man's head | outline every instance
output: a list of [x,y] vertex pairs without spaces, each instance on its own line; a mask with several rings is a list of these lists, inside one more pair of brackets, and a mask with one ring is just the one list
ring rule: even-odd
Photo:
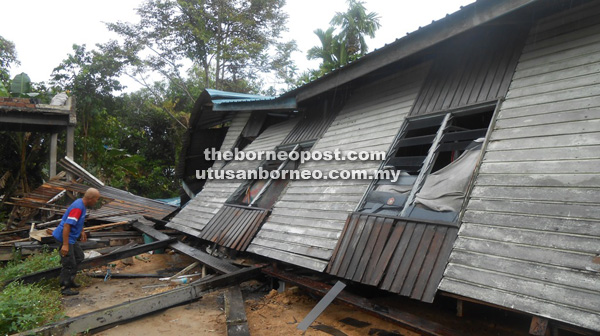
[[89,208],[94,206],[100,197],[100,194],[98,190],[94,188],[90,188],[88,189],[87,189],[83,197],[83,202],[86,207]]

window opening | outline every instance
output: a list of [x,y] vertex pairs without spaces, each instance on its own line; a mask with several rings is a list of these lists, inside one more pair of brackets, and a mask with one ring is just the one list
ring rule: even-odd
[[[249,204],[249,206],[253,206],[256,202],[257,200],[261,198],[261,197],[273,182],[273,178],[270,178],[262,187],[256,196]],[[282,162],[276,170],[280,171],[289,164],[291,160],[290,161],[289,157],[283,162]],[[296,152],[300,149],[300,145],[296,145],[291,151],[290,153]]]
[[[270,209],[277,200],[283,190],[289,182],[289,179],[267,179],[247,180],[230,198],[226,203],[233,204],[243,205],[251,207],[257,207],[265,209]],[[261,166],[263,170],[271,171],[293,170],[297,169],[298,161],[293,161],[288,159],[281,161],[264,161]],[[282,146],[276,149],[279,152],[284,151],[289,153],[294,152],[300,152],[310,150],[315,141],[306,143],[296,144],[292,149],[288,146]]]
[[489,109],[484,111],[455,113],[451,112],[439,115],[409,119],[405,124],[400,136],[390,153],[384,169],[401,171],[398,181],[380,180],[375,182],[359,211],[401,217],[449,222],[456,221],[467,187],[476,165],[483,140],[489,126],[493,112]]

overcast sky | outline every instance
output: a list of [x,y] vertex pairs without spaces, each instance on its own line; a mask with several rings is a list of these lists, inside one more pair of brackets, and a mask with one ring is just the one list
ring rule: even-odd
[[[102,43],[117,37],[107,30],[104,23],[120,21],[137,22],[135,10],[144,0],[104,0],[100,1],[88,0],[31,0],[27,1],[2,1],[1,10],[3,14],[0,23],[0,35],[15,43],[21,65],[11,68],[11,76],[25,71],[34,82],[48,81],[52,71],[71,52],[73,44],[86,44],[90,49],[97,43]],[[421,0],[417,1],[395,0],[364,0],[367,10],[377,12],[380,16],[381,29],[376,33],[376,38],[367,42],[371,51],[394,41],[417,29],[458,10],[472,0]],[[284,40],[295,39],[301,51],[292,55],[300,71],[317,68],[320,62],[306,60],[306,51],[320,42],[313,32],[317,28],[326,29],[336,11],[346,11],[346,0],[288,0],[285,8],[289,15],[288,25],[289,31],[285,33]],[[132,84],[126,81],[126,85],[133,89]]]

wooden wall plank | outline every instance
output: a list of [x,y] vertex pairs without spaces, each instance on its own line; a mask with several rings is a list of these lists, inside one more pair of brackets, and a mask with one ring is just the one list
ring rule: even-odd
[[[231,195],[244,181],[234,180],[211,180],[206,182],[203,190],[194,197],[171,221],[171,222],[180,226],[185,226],[190,227],[197,231],[201,231],[221,208],[225,202]],[[244,149],[247,151],[255,151],[272,150],[278,145],[294,126],[297,120],[291,120],[270,127],[266,130],[253,142]],[[230,129],[222,146],[221,151],[230,150],[243,128],[243,126]],[[236,170],[240,169],[245,170],[258,168],[260,161],[247,161],[232,161],[226,167],[226,169]],[[250,115],[246,113],[238,113],[231,122],[244,125]],[[223,163],[214,162],[213,169],[221,168]],[[202,212],[209,215],[195,216]]]
[[[256,236],[265,239],[275,233],[286,233],[281,238],[297,244],[306,244],[306,255],[299,255],[299,263],[305,263],[305,258],[315,258],[325,263],[317,262],[312,265],[325,265],[331,256],[345,225],[349,213],[355,208],[370,184],[370,180],[320,180],[316,181],[291,181],[273,208],[272,214]],[[428,65],[421,65],[368,84],[356,90],[324,134],[316,143],[312,150],[321,151],[338,149],[342,151],[353,150],[371,150],[387,151],[399,130],[415,99],[428,69]],[[333,169],[339,170],[348,169],[377,169],[381,161],[354,162],[350,161],[338,161],[334,164],[326,161],[312,161],[301,165],[300,169],[320,170],[325,173]],[[311,236],[331,239],[329,257],[311,255]],[[271,258],[277,254],[278,249],[255,248],[252,242],[247,250],[259,254],[267,252]],[[328,237],[317,233],[317,228],[323,224],[327,229]],[[288,263],[293,254],[282,250],[282,257]],[[343,265],[335,265],[336,269],[341,266],[346,272],[351,261]],[[354,264],[359,264],[363,254],[358,254]],[[362,242],[367,245],[369,236],[367,234]],[[297,240],[296,235],[305,236]],[[386,120],[385,125],[381,124],[382,119]],[[266,236],[261,233],[269,232]],[[323,271],[324,267],[316,270]]]
[[544,20],[532,30],[501,108],[462,220],[462,225],[440,285],[442,290],[560,321],[600,331],[600,294],[597,276],[600,266],[595,260],[600,253],[600,70],[600,6],[596,3],[577,7]]

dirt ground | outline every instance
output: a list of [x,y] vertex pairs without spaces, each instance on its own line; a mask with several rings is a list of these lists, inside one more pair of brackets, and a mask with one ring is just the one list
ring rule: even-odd
[[296,328],[302,319],[308,314],[318,301],[305,294],[297,288],[293,287],[282,293],[273,290],[263,297],[255,300],[246,300],[246,312],[251,335],[264,335],[268,336],[283,335],[308,335],[312,336],[327,335],[343,335],[354,336],[371,335],[388,336],[399,335],[413,336],[420,335],[401,328],[396,325],[366,314],[346,306],[333,303],[325,311],[311,326],[305,333]]
[[[305,333],[295,328],[318,302],[316,298],[312,298],[294,286],[281,294],[274,290],[270,291],[263,284],[253,281],[242,285],[249,328],[252,335],[268,336],[283,335],[378,335],[383,336],[404,335],[411,336],[419,334],[410,332],[390,323],[342,305],[332,304],[312,325]],[[192,333],[196,335],[227,335],[226,330],[223,295],[224,291],[220,290],[206,295],[198,301],[159,312],[96,333],[96,335],[142,335],[146,336],[161,335],[183,335]],[[155,278],[111,279],[81,277],[77,278],[84,283],[78,296],[64,297],[63,302],[67,316],[72,317],[171,289],[176,286],[162,286],[166,283]],[[130,273],[151,274],[167,270],[166,276],[170,275],[194,262],[191,258],[176,254],[144,254],[124,262],[120,261],[112,263],[111,273]],[[96,274],[106,274],[106,267],[95,270]],[[198,272],[196,268],[192,273]]]

